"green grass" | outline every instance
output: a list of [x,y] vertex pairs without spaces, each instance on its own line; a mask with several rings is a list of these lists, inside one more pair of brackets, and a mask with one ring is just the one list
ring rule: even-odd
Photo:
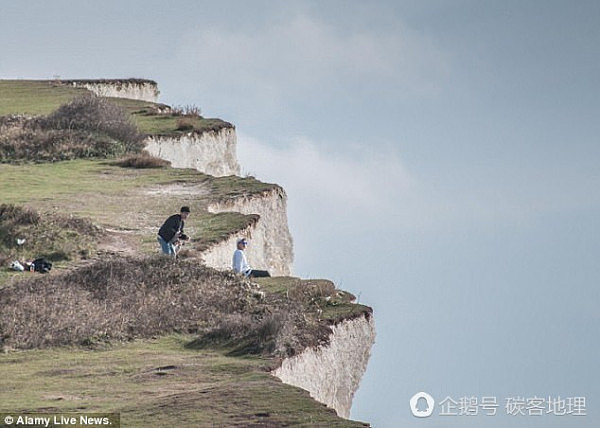
[[101,412],[120,413],[122,427],[169,426],[195,426],[199,427],[228,426],[284,426],[288,425],[342,427],[358,427],[364,424],[338,418],[333,411],[311,399],[306,391],[282,383],[267,372],[273,361],[256,357],[228,357],[225,350],[190,349],[184,345],[195,339],[191,336],[173,335],[153,340],[139,341],[109,347],[103,350],[88,350],[80,348],[60,348],[0,354],[0,376],[3,380],[0,390],[0,412]]
[[77,96],[89,92],[85,89],[70,86],[58,85],[53,81],[0,80],[0,116],[11,114],[46,115],[54,111],[61,105],[67,103]]
[[[10,80],[0,80],[0,116],[12,114],[47,115],[54,111],[61,105],[67,103],[77,96],[90,92],[85,88],[62,84],[58,81]],[[151,102],[119,98],[108,98],[111,102],[122,106],[130,113],[132,120],[142,133],[153,135],[178,135],[188,133],[192,131],[198,132],[213,131],[234,126],[229,123],[217,118],[204,118],[199,116],[183,118],[172,114],[161,114],[157,113],[158,104]],[[178,130],[178,122],[181,118],[192,128],[188,130]]]
[[[189,116],[184,117],[171,114],[156,113],[158,104],[144,101],[120,98],[109,98],[110,101],[125,108],[130,114],[134,122],[142,133],[154,135],[175,135],[186,134],[192,131],[200,132],[211,131],[217,131],[223,128],[232,127],[231,124],[220,119],[212,118],[205,118],[198,116]],[[182,120],[191,127],[185,130],[178,130],[178,120]]]
[[336,289],[333,283],[329,280],[317,279],[302,279],[294,277],[273,277],[269,278],[258,278],[254,279],[261,287],[266,292],[278,294],[282,296],[288,296],[291,294],[306,293],[305,299],[308,303],[304,309],[307,314],[312,314],[316,319],[325,320],[329,323],[334,324],[344,320],[352,319],[367,315],[369,317],[373,310],[370,307],[354,303],[355,297],[351,294],[342,290]]
[[296,277],[271,277],[269,278],[255,278],[254,280],[266,291],[273,293],[285,295],[289,290],[296,288],[299,286],[302,280]]
[[213,193],[219,196],[220,199],[229,199],[234,198],[248,194],[260,194],[272,190],[276,188],[280,189],[279,185],[261,182],[253,177],[223,176],[225,177],[218,177],[211,181],[211,188]]
[[[61,208],[66,205],[67,211],[77,214],[92,214],[99,215],[112,203],[102,199],[110,196],[121,202],[124,197],[136,199],[133,204],[120,205],[117,210],[121,213],[131,212],[146,200],[151,206],[162,201],[174,201],[170,205],[177,206],[178,202],[191,200],[200,208],[205,207],[208,203],[220,201],[236,196],[257,194],[273,189],[276,185],[260,182],[253,178],[237,178],[233,181],[226,177],[221,178],[209,176],[192,169],[177,169],[169,167],[146,169],[123,168],[110,161],[102,160],[74,160],[53,163],[14,165],[0,163],[0,187],[2,194],[2,202],[24,204],[45,208]],[[130,220],[125,217],[126,224]]]

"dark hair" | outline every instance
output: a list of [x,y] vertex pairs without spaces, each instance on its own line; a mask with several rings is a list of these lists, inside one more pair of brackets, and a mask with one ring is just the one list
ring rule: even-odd
[[188,206],[185,206],[181,207],[180,211],[181,213],[185,212],[190,213],[190,208]]

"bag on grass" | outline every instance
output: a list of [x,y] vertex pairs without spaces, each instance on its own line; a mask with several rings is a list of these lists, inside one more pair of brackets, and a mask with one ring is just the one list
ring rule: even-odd
[[48,261],[44,258],[36,258],[32,263],[34,272],[44,273],[48,273],[52,268],[52,263]]

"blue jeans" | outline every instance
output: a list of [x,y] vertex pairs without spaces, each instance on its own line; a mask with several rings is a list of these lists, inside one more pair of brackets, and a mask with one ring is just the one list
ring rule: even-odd
[[173,244],[166,241],[159,235],[158,235],[157,239],[161,246],[162,253],[167,255],[174,256],[176,255],[175,248]]

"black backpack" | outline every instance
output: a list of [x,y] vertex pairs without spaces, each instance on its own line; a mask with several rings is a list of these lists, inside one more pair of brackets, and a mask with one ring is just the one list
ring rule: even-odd
[[37,258],[32,262],[34,269],[34,271],[42,273],[48,273],[52,268],[52,263],[47,260],[44,258]]

